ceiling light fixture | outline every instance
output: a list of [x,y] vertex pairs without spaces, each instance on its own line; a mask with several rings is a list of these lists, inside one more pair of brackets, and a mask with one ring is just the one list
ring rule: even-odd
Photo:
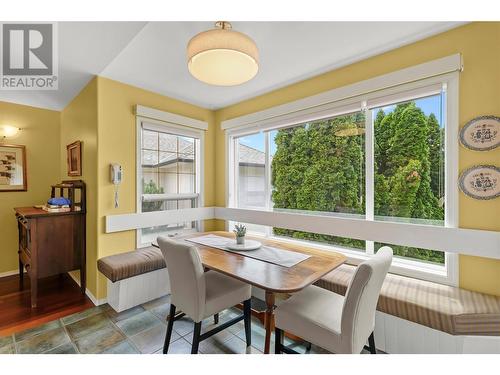
[[189,42],[187,48],[188,68],[191,74],[197,79],[208,84],[222,86],[232,86],[241,84],[250,80],[257,74],[259,67],[258,49],[255,43],[251,38],[244,34],[233,30],[231,24],[225,21],[219,21],[215,23],[215,29],[202,32],[194,36]]

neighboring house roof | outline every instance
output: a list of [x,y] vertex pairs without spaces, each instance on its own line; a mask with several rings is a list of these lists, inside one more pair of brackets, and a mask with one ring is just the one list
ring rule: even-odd
[[[143,137],[143,149],[152,150],[149,154],[147,150],[143,156],[143,166],[148,167],[159,167],[171,164],[177,162],[193,162],[194,156],[194,140],[190,140],[186,138],[164,133],[160,133],[158,140],[158,133],[156,132],[145,131]],[[157,150],[159,147],[159,155]],[[160,160],[156,160],[158,156]]]
[[265,153],[252,147],[245,145],[240,143],[238,152],[239,156],[239,163],[242,164],[254,166],[265,166]]
[[[168,137],[160,137],[160,150],[166,150],[164,151],[160,151],[160,159],[156,164],[154,159],[158,152],[153,152],[149,160],[147,153],[143,158],[143,166],[148,167],[162,167],[177,162],[193,162],[194,156],[194,142],[190,142],[182,137],[178,137],[178,153],[173,152],[176,148],[177,136],[172,136]],[[253,166],[264,167],[265,163],[265,153],[252,147],[239,143],[239,163],[248,166]],[[143,148],[154,150],[157,146],[157,140],[151,137],[144,137],[144,144]]]

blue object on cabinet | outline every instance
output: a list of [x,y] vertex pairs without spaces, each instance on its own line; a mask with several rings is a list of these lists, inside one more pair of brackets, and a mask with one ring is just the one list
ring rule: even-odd
[[67,205],[71,205],[71,201],[67,198],[63,197],[57,197],[55,198],[50,198],[47,203],[50,205],[60,205],[58,206]]

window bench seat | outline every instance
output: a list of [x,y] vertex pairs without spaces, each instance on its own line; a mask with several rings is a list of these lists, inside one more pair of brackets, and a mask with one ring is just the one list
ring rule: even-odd
[[[393,274],[388,274],[384,282],[378,302],[377,310],[427,327],[454,335],[500,336],[500,297],[470,291],[454,287]],[[347,287],[357,267],[349,265],[342,265],[319,280],[315,285],[339,294],[345,295]]]
[[165,262],[160,250],[152,246],[105,257],[98,260],[98,270],[111,281],[115,282],[150,272],[161,269],[166,267]]
[[107,286],[107,302],[115,311],[120,312],[133,307],[166,295],[170,293],[170,286],[165,262],[160,250],[151,246],[101,258],[97,261],[98,270],[108,279]]
[[[445,285],[392,274],[388,274],[383,286],[378,303],[375,334],[377,338],[378,348],[390,353],[446,353],[473,352],[475,348],[481,348],[480,352],[500,352],[500,297],[483,294]],[[118,312],[160,297],[169,293],[170,289],[167,270],[160,249],[148,247],[98,259],[98,270],[108,278],[108,303]],[[355,266],[342,265],[319,280],[316,285],[339,294],[345,295],[348,284],[355,271]]]

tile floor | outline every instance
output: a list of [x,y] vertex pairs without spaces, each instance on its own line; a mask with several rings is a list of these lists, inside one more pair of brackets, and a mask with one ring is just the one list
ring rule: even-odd
[[[166,330],[166,319],[170,306],[170,297],[166,296],[117,314],[109,305],[94,307],[49,323],[4,337],[0,337],[0,354],[26,353],[63,354],[90,353],[117,354],[125,354],[142,353],[146,354],[161,353]],[[226,353],[253,354],[263,353],[265,329],[257,319],[252,320],[252,347],[246,348],[243,320],[200,343],[199,352],[205,354],[222,354]],[[168,354],[190,354],[193,324],[189,318],[185,317],[174,322],[174,329]],[[220,324],[241,313],[238,309],[233,308],[220,313]],[[287,339],[286,344],[299,352],[306,352],[306,347]],[[202,332],[209,330],[215,325],[210,317],[203,322]],[[322,349],[313,345],[309,353],[328,353]]]

